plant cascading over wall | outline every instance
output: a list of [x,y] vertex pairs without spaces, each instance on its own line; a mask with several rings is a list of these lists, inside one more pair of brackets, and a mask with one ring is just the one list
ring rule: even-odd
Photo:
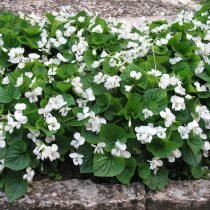
[[210,141],[210,3],[206,3],[196,12],[182,12],[171,22],[161,20],[149,23],[143,18],[139,20],[138,26],[130,26],[114,19],[105,20],[99,17],[84,11],[72,15],[66,11],[48,13],[45,18],[40,18],[33,15],[18,15],[11,13],[0,13],[0,20],[0,186],[5,192],[10,202],[22,197],[27,191],[27,186],[32,181],[35,174],[43,174],[56,177],[58,167],[61,161],[68,159],[75,165],[79,167],[81,173],[89,173],[97,177],[114,177],[123,184],[129,184],[133,177],[153,190],[163,189],[169,178],[207,178],[208,173]]

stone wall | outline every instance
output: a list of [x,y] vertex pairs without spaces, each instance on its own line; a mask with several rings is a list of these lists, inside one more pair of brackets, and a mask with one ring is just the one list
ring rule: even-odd
[[198,0],[0,0],[0,11],[21,11],[25,13],[29,13],[33,12],[41,15],[45,13],[46,11],[57,10],[62,6],[69,6],[71,11],[73,12],[81,10],[86,9],[93,12],[96,12],[105,17],[123,17],[127,16],[131,17],[148,16],[173,15],[179,11],[184,8],[187,9],[191,9],[195,7]]
[[28,195],[12,204],[9,204],[4,194],[0,193],[0,209],[3,210],[119,210],[194,210],[210,210],[210,181],[201,180],[197,181],[170,181],[168,185],[164,190],[157,192],[148,191],[139,183],[133,183],[129,186],[117,184],[113,185],[95,184],[88,180],[82,180],[72,179],[72,180],[56,182],[47,180],[35,181],[29,189]]

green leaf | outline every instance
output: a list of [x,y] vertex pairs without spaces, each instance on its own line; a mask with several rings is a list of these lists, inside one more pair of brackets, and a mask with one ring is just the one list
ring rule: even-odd
[[201,150],[202,144],[202,139],[197,135],[191,135],[189,139],[188,138],[187,143],[191,149],[194,154],[196,154]]
[[93,171],[93,164],[94,152],[94,148],[89,144],[86,144],[82,145],[79,149],[79,153],[83,155],[84,155],[83,163],[80,167],[80,173],[92,173]]
[[29,36],[33,36],[36,35],[40,33],[40,27],[36,26],[31,26],[27,28],[22,29],[25,31],[23,32],[26,32]]
[[96,99],[96,103],[93,107],[93,111],[97,114],[105,111],[106,110],[107,110],[111,103],[111,95],[107,93],[103,93],[103,94],[97,96]]
[[62,92],[67,92],[71,87],[71,83],[67,82],[59,81],[56,83],[56,88],[57,88]]
[[21,93],[18,88],[17,88],[10,86],[6,86],[8,87],[0,87],[0,103],[1,103],[5,104],[10,102],[14,99],[18,100],[21,97]]
[[84,61],[88,69],[93,69],[92,66],[93,62],[97,60],[97,57],[94,55],[93,55],[92,51],[94,50],[89,50],[85,52],[84,55]]
[[149,170],[149,165],[145,163],[140,163],[138,171],[138,173],[141,179],[142,178],[144,180],[148,179],[151,175],[152,173],[150,169]]
[[27,152],[27,146],[25,142],[21,141],[17,141],[10,145],[10,146],[8,149],[7,154],[5,158],[5,167],[9,168],[15,171],[21,170],[25,168],[29,165],[30,161],[30,157],[28,153]]
[[150,110],[156,115],[159,115],[160,111],[164,110],[167,106],[167,91],[159,88],[154,88],[152,89],[146,90],[143,96],[145,106]]
[[128,97],[128,101],[124,109],[124,114],[127,120],[128,119],[131,117],[135,119],[137,119],[140,115],[142,112],[142,96],[140,94],[134,93],[130,93],[126,96]]
[[58,69],[56,75],[62,79],[65,80],[69,78],[71,76],[76,72],[77,72],[77,68],[78,69],[76,65],[70,64],[63,64],[65,65],[61,65]]
[[191,169],[190,170],[193,177],[193,178],[198,179],[202,177],[203,175],[203,171],[202,167],[191,167]]
[[160,167],[162,168],[159,168],[156,175],[155,174],[151,174],[148,178],[143,180],[143,182],[149,189],[154,190],[160,190],[164,188],[168,181],[168,176],[169,172],[166,168]]
[[201,153],[194,154],[190,147],[186,144],[184,146],[183,144],[182,151],[182,159],[187,163],[190,165],[195,167],[199,165],[201,161],[202,156]]
[[20,198],[26,194],[27,190],[27,181],[25,180],[23,180],[23,174],[20,172],[8,171],[5,177],[5,192],[7,197],[9,201],[9,202],[13,202],[17,199]]
[[75,101],[72,95],[65,93],[61,95],[63,96],[63,97],[66,102],[67,102],[67,106],[75,105]]
[[115,124],[105,124],[101,126],[100,135],[104,141],[104,142],[109,143],[113,141],[114,142],[118,141],[117,140],[117,139],[122,140],[126,140],[127,138],[127,134],[124,128],[121,127]]
[[125,159],[124,159],[120,157],[114,157],[109,154],[95,154],[93,164],[93,168],[94,174],[95,176],[104,177],[113,177],[119,175],[124,170],[125,164]]
[[164,158],[168,157],[173,151],[177,149],[178,145],[177,146],[176,142],[161,140],[163,139],[153,139],[151,143],[146,146],[148,151],[152,153],[153,155],[157,157]]
[[125,184],[129,184],[135,172],[136,166],[136,160],[133,158],[129,158],[131,159],[126,159],[125,164],[125,168],[121,174],[120,174],[116,177],[121,183]]
[[70,147],[69,148],[70,144],[70,138],[68,138],[64,136],[57,136],[56,139],[56,143],[58,146],[58,151],[60,154],[64,154],[69,151]]
[[183,83],[185,83],[191,80],[191,79],[193,75],[193,74],[189,66],[186,62],[180,62],[176,64],[173,67],[173,72],[177,75],[178,75],[181,80],[185,82]]
[[186,58],[190,58],[192,56],[193,52],[194,48],[195,50],[195,45],[193,41],[190,41],[185,38],[182,37],[182,33],[178,32],[180,33],[176,33],[176,35],[171,39],[170,39],[169,43],[172,47],[173,50],[180,55]]

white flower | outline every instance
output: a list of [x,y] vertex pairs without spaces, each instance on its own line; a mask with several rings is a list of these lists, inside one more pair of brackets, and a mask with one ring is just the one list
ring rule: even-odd
[[133,86],[125,85],[124,88],[125,86],[125,91],[128,92],[130,92],[132,90]]
[[182,139],[188,139],[189,137],[190,129],[186,126],[179,126],[178,129],[178,131]]
[[175,57],[173,58],[172,58],[168,61],[173,65],[174,65],[183,59],[180,57]]
[[3,170],[4,168],[4,159],[0,160],[0,174]]
[[66,44],[67,41],[68,40],[63,37],[63,34],[61,30],[57,30],[56,33],[56,39],[54,38],[50,38],[50,43],[52,43],[55,47],[59,47],[61,45]]
[[94,148],[94,153],[99,153],[104,154],[103,148],[107,147],[106,146],[106,143],[102,142],[101,142],[96,145],[91,144],[91,147],[92,145],[95,149]]
[[188,123],[188,125],[187,125],[190,130],[194,132],[192,133],[199,136],[203,139],[207,139],[207,135],[202,133],[204,132],[203,131],[199,126],[198,122],[195,120],[191,121],[193,122]]
[[74,46],[73,44],[71,49],[73,53],[77,53],[75,55],[77,58],[77,55],[79,59],[75,58],[78,60],[76,61],[81,62],[83,58],[82,56],[81,59],[80,61],[80,55],[81,57],[87,49],[88,47],[88,43],[83,39],[85,38],[80,38],[78,43],[75,43]]
[[147,72],[147,74],[152,75],[158,77],[162,75],[161,71],[153,69],[151,69],[151,70]]
[[196,67],[195,72],[197,74],[199,74],[203,72],[204,70],[204,62],[202,61],[200,61],[199,65]]
[[130,73],[130,77],[136,79],[134,80],[139,80],[142,76],[141,72],[131,71]]
[[176,121],[175,115],[173,115],[173,114],[168,107],[167,109],[166,107],[165,111],[161,111],[160,114],[160,115],[165,121],[165,125],[166,127],[170,127],[172,124],[172,123]]
[[60,114],[61,112],[61,116],[65,116],[63,117],[67,116],[68,112],[72,109],[66,106],[64,107],[62,107],[59,112]]
[[150,143],[151,142],[154,135],[156,135],[156,129],[152,127],[149,125],[147,126],[145,126],[135,127],[136,135],[138,141],[141,141],[142,144]]
[[22,103],[17,103],[15,106],[15,110],[21,112],[26,109],[26,104]]
[[41,132],[38,130],[33,130],[29,129],[30,131],[31,132],[27,134],[27,138],[31,139],[34,143],[36,141],[38,136],[40,136]]
[[0,48],[2,48],[4,44],[4,42],[2,38],[2,34],[0,34]]
[[81,113],[77,113],[78,122],[79,121],[83,120],[90,116],[89,109],[89,107],[84,107],[83,112]]
[[94,76],[94,78],[93,82],[97,84],[103,83],[105,81],[105,77],[102,72],[98,72],[98,74]]
[[110,67],[114,67],[117,66],[116,60],[113,58],[112,57],[109,61],[109,63]]
[[81,78],[79,77],[74,77],[71,81],[71,85],[73,86],[75,91],[79,94],[83,92],[82,88],[83,86],[84,85],[80,82],[81,80]]
[[33,77],[33,73],[31,72],[25,72],[25,74],[28,78],[32,78]]
[[85,21],[85,17],[83,16],[79,16],[78,18],[78,22],[83,23]]
[[14,132],[13,131],[17,124],[17,122],[15,122],[13,118],[10,116],[12,115],[8,115],[7,118],[7,124],[5,126],[5,131],[9,132],[10,134]]
[[46,118],[46,122],[48,125],[48,129],[51,131],[55,131],[61,128],[59,127],[61,126],[60,123],[58,123],[57,119],[54,117],[50,115]]
[[182,153],[181,152],[179,149],[175,149],[177,150],[173,151],[169,157],[167,157],[169,162],[172,162],[170,163],[175,162],[175,158],[180,158]]
[[52,136],[47,136],[45,139],[46,142],[49,143],[56,141],[55,140],[55,135],[50,135]]
[[197,91],[200,92],[206,92],[207,90],[207,86],[206,85],[202,85],[198,82],[195,82],[194,84],[196,88]]
[[144,108],[142,112],[144,114],[144,118],[147,119],[148,119],[148,118],[153,116],[153,112],[147,108]]
[[109,76],[106,78],[106,82],[105,80],[104,86],[107,90],[115,88],[120,86],[120,84],[121,78],[119,76],[115,75],[116,76]]
[[161,158],[157,157],[154,157],[150,162],[148,159],[148,161],[150,164],[150,169],[154,171],[152,172],[156,175],[159,168],[159,167],[163,166],[163,161],[159,159]]
[[204,157],[208,157],[208,155],[210,148],[210,143],[207,141],[203,141],[202,149],[203,151],[203,155]]
[[61,53],[58,53],[57,56],[58,60],[62,62],[66,62],[69,61],[65,58],[64,57]]
[[38,101],[38,96],[42,95],[42,88],[40,87],[38,87],[36,88],[30,92],[31,91],[29,91],[25,93],[25,97],[29,99],[30,103],[33,103]]
[[106,124],[106,120],[103,118],[98,117],[100,116],[95,116],[95,113],[94,112],[90,112],[90,119],[89,119],[87,124],[86,125],[86,130],[89,130],[93,132],[99,133],[100,131],[101,126],[102,124]]
[[5,140],[1,139],[0,140],[0,148],[5,148],[6,144]]
[[14,63],[14,64],[21,63],[23,58],[24,50],[24,48],[17,47],[19,48],[11,48],[9,53],[8,54],[9,58],[9,62]]
[[168,39],[160,38],[162,39],[160,39],[156,41],[156,45],[159,46],[166,45],[168,43]]
[[160,79],[159,86],[160,88],[165,89],[170,85],[171,81],[170,80],[170,76],[167,74],[163,74]]
[[29,183],[32,182],[33,178],[35,174],[34,170],[31,170],[33,169],[29,167],[27,168],[26,169],[26,174],[23,175],[23,179],[27,180]]
[[187,94],[185,97],[185,99],[190,100],[193,98],[191,95]]
[[60,158],[60,154],[56,151],[58,151],[58,146],[55,144],[50,145],[52,146],[46,146],[42,141],[38,140],[34,143],[36,144],[36,148],[33,151],[33,152],[37,157],[37,159],[45,160],[45,159],[49,158],[51,162],[52,161],[55,160],[59,158]]
[[175,95],[171,97],[172,109],[174,109],[176,111],[184,110],[185,109],[185,105],[184,98],[183,98]]
[[85,138],[81,136],[82,135],[78,132],[74,133],[74,140],[71,141],[71,146],[72,146],[76,149],[80,148],[78,147],[84,144],[85,142]]
[[90,88],[86,89],[83,93],[83,98],[87,99],[87,101],[94,101],[95,99],[95,95],[94,97],[93,90]]
[[26,116],[23,115],[21,111],[17,110],[16,112],[15,110],[14,117],[15,118],[17,122],[16,123],[16,128],[19,129],[20,128],[22,124],[26,124],[28,120]]
[[51,161],[55,160],[59,158],[60,158],[60,154],[56,151],[58,151],[58,146],[55,144],[50,145],[52,146],[47,146],[46,151],[47,149],[48,157],[50,160]]
[[126,151],[127,146],[126,145],[125,143],[122,143],[118,140],[115,144],[115,148],[112,149],[111,152],[112,155],[118,157],[130,158],[131,156],[130,152]]
[[81,98],[78,98],[76,101],[79,107],[84,107],[82,108],[86,107],[88,101]]
[[64,34],[66,37],[70,37],[75,31],[76,33],[76,29],[73,25],[72,27],[69,23],[66,23],[64,26],[65,29],[66,27],[66,32],[65,30]]
[[98,68],[100,65],[100,61],[94,61],[91,66],[93,68]]
[[186,93],[185,87],[184,89],[181,85],[177,85],[174,90],[175,92],[181,95],[185,95]]
[[82,165],[83,161],[83,159],[84,155],[76,153],[72,153],[68,156],[70,156],[71,159],[72,157],[74,165]]
[[38,114],[44,114],[44,116],[49,113],[53,110],[53,108],[51,104],[48,104],[43,108],[38,109]]
[[156,127],[155,126],[156,132],[156,134],[159,138],[164,139],[166,138],[166,132],[167,128],[164,128],[160,126]]
[[103,33],[103,29],[102,29],[101,25],[99,25],[95,26],[92,30],[92,32],[99,33]]
[[5,85],[9,84],[10,82],[8,76],[4,77],[2,80],[2,84]]
[[196,110],[195,108],[196,113],[198,113],[199,117],[205,120],[210,120],[210,113],[207,107],[203,105],[204,106],[198,106],[200,105],[196,106]]
[[49,100],[48,104],[52,106],[53,109],[57,110],[61,108],[68,103],[66,101],[65,103],[63,96],[62,95],[58,95],[55,97],[51,97]]
[[21,76],[17,78],[16,84],[15,87],[19,87],[22,86],[23,82],[23,75],[21,75]]
[[28,55],[31,61],[33,61],[40,58],[40,55],[39,55],[35,53],[31,53]]

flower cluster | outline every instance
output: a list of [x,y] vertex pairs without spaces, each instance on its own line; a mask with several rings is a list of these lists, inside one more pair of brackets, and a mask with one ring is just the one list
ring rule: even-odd
[[80,169],[80,173],[89,173],[99,177],[115,177],[118,181],[128,184],[136,174],[150,189],[161,189],[170,177],[206,178],[208,173],[207,169],[210,147],[210,43],[210,3],[206,3],[196,12],[181,12],[175,20],[168,22],[163,20],[150,23],[141,18],[138,25],[132,26],[113,19],[106,20],[85,11],[74,14],[70,13],[64,8],[59,12],[48,13],[46,18],[41,19],[33,15],[26,16],[9,13],[0,14],[1,23],[0,34],[0,164],[1,184],[11,202],[25,194],[26,190],[14,192],[15,184],[21,185],[21,189],[26,189],[27,184],[32,182],[34,175],[38,173],[57,177],[60,162],[67,159]]

